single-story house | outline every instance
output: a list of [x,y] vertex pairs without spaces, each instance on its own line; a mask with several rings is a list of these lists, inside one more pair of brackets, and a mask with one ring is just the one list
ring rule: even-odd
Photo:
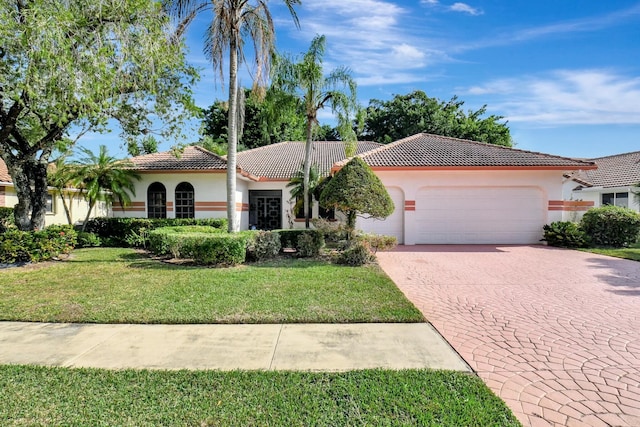
[[[590,159],[588,160],[597,164],[597,169],[576,171],[570,174],[565,175],[564,193],[565,199],[592,206],[615,205],[629,208],[640,212],[640,151]],[[581,216],[585,209],[577,211],[576,217]]]
[[[64,208],[61,194],[55,189],[50,187],[48,191],[45,220],[45,225],[60,224],[67,224],[68,222]],[[11,177],[4,161],[0,158],[0,207],[14,207],[18,202],[17,194]],[[71,218],[73,223],[79,223],[85,220],[88,209],[88,202],[79,194],[79,190],[70,188],[63,192],[65,198],[69,201],[69,195],[73,194],[69,208]],[[104,203],[97,203],[92,212],[91,217],[107,216],[110,215],[110,208]]]
[[[375,172],[389,191],[396,208],[393,214],[384,221],[358,218],[357,226],[365,231],[394,235],[404,244],[447,244],[464,243],[530,244],[539,242],[544,224],[565,219],[574,209],[573,202],[563,200],[563,176],[593,170],[598,166],[593,162],[427,134],[419,134],[385,145],[369,142],[358,142],[357,153]],[[170,152],[152,154],[131,158],[135,168],[143,177],[136,185],[136,194],[131,205],[123,209],[114,207],[113,214],[117,216],[170,217],[226,217],[226,160],[200,147],[187,147],[178,158]],[[301,167],[304,156],[304,142],[284,142],[238,153],[237,203],[236,210],[241,230],[254,226],[262,230],[303,226],[292,213],[293,201],[286,185]],[[343,142],[315,142],[312,158],[323,176],[346,164]],[[314,205],[312,216],[332,215]]]

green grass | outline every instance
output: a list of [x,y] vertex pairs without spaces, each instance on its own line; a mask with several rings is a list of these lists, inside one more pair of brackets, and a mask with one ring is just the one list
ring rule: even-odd
[[583,249],[584,251],[604,255],[637,261],[640,261],[640,243],[636,243],[628,248],[593,248]]
[[0,388],[4,396],[0,411],[3,426],[42,426],[47,425],[84,426],[245,426],[491,426],[520,426],[508,408],[476,376],[455,372],[419,370],[395,371],[372,370],[341,373],[177,371],[116,371],[15,366],[0,366]]
[[290,259],[223,269],[170,265],[129,249],[78,249],[68,261],[0,270],[0,320],[99,323],[288,323],[310,322],[329,323],[364,322],[421,322],[425,319],[376,265],[358,268],[333,265],[322,261]]

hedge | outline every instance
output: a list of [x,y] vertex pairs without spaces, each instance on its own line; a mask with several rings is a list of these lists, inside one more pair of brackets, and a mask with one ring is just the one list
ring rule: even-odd
[[584,215],[580,224],[581,228],[589,237],[592,243],[599,246],[622,247],[635,243],[638,239],[640,232],[640,214],[628,208],[613,206],[603,206],[588,210]]
[[163,227],[149,232],[150,250],[157,255],[171,255],[176,258],[191,259],[198,265],[232,266],[243,263],[246,258],[247,235],[243,233],[231,234],[211,228],[198,231],[187,231],[178,227]]
[[100,217],[88,221],[84,231],[96,234],[101,240],[104,246],[139,247],[145,247],[149,245],[148,235],[150,231],[158,228],[172,226],[207,226],[222,230],[227,230],[227,220],[215,218],[199,219],[181,219],[175,218],[159,219],[137,218],[122,218]]

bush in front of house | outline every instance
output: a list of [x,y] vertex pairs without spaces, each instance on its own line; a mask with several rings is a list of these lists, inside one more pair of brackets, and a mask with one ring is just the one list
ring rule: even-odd
[[370,249],[373,254],[377,253],[378,250],[383,251],[390,250],[396,247],[398,243],[395,236],[372,234],[361,234],[356,237],[356,240],[365,243]]
[[41,262],[55,258],[62,254],[67,254],[75,247],[76,243],[77,234],[72,226],[64,226],[54,225],[48,227],[41,231],[30,231],[8,230],[0,235],[0,263],[33,262]]
[[79,231],[77,237],[77,243],[76,248],[81,248],[100,247],[102,244],[100,237],[94,233],[89,232],[85,232]]
[[574,248],[581,248],[589,246],[589,239],[587,235],[576,222],[564,221],[558,221],[543,226],[544,235],[542,240],[547,242],[548,245],[557,247]]
[[629,246],[637,241],[640,233],[640,213],[627,208],[615,206],[603,206],[590,209],[584,214],[580,224],[581,229],[585,232],[590,239],[592,244],[600,246],[619,247]]
[[252,261],[261,261],[274,258],[278,255],[281,249],[281,243],[280,236],[277,232],[267,231],[256,231],[254,232],[247,233],[248,238],[246,251],[247,255],[247,260]]
[[191,234],[219,234],[225,231],[208,226],[170,226],[168,227],[161,227],[150,231],[148,236],[149,244],[149,248],[151,252],[157,255],[172,255],[179,258],[181,243],[180,235]]
[[323,234],[320,230],[312,229],[290,229],[286,230],[276,230],[280,237],[282,249],[289,248],[295,249],[298,256],[303,257],[311,257],[318,256],[325,243]]
[[151,252],[157,255],[170,255],[175,258],[192,259],[195,264],[202,265],[230,266],[243,263],[246,258],[246,250],[248,235],[244,233],[232,234],[207,226],[190,226],[185,227],[164,227],[153,230],[149,234],[149,244]]
[[231,266],[242,264],[246,258],[246,246],[247,238],[243,235],[225,233],[215,234],[201,234],[179,234],[180,248],[179,258],[183,258],[192,259],[196,264],[201,265]]
[[336,263],[351,266],[361,266],[373,261],[375,257],[369,248],[368,244],[362,241],[357,241],[341,252],[339,254],[336,260]]
[[158,228],[173,226],[206,226],[222,230],[227,230],[227,220],[215,218],[197,219],[175,218],[152,219],[144,218],[122,218],[101,217],[88,220],[84,231],[96,234],[103,242],[103,246],[136,247],[147,247],[149,244],[149,233]]
[[324,239],[327,244],[335,244],[341,241],[347,240],[349,233],[344,223],[337,221],[331,221],[324,219],[312,219],[312,223],[315,229],[320,231],[323,235]]

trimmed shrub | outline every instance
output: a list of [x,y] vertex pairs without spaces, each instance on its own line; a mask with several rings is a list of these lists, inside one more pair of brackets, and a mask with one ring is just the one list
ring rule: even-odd
[[102,243],[101,239],[95,233],[83,232],[78,232],[76,248],[96,247],[100,247]]
[[[296,250],[299,256],[317,256],[324,245],[324,237],[321,231],[313,229],[291,229],[287,230],[276,230],[280,237],[281,245],[282,249],[288,248],[292,248]],[[302,235],[310,236],[299,240]]]
[[9,230],[4,233],[0,234],[0,262],[5,263],[28,262],[39,262],[52,259],[62,254],[68,253],[72,250],[76,243],[77,234],[72,226],[51,226],[41,231],[28,232],[16,230]]
[[230,234],[214,228],[193,226],[194,227],[165,227],[154,230],[149,233],[150,249],[155,255],[171,255],[175,258],[191,259],[198,265],[209,265],[230,266],[242,263],[246,259],[247,234]]
[[336,262],[340,264],[352,266],[361,266],[371,262],[375,259],[367,244],[361,241],[357,241],[348,248],[339,254]]
[[339,221],[330,221],[323,219],[313,219],[312,222],[316,230],[320,231],[322,233],[326,243],[336,243],[347,239],[349,234],[348,231],[343,223]]
[[147,247],[149,244],[149,232],[158,228],[173,226],[209,226],[224,231],[227,229],[227,220],[210,218],[204,219],[181,219],[177,218],[159,219],[135,218],[119,218],[102,217],[89,220],[84,231],[95,233],[103,242],[104,246],[141,247]]
[[185,234],[179,235],[180,247],[180,258],[191,258],[196,264],[203,265],[232,266],[243,263],[246,258],[246,236],[234,234],[222,233],[220,234]]
[[223,233],[223,230],[222,230],[208,226],[176,226],[172,227],[163,227],[150,231],[148,237],[150,251],[157,255],[167,255],[171,254],[175,257],[179,257],[181,242],[178,235],[185,234],[216,234]]
[[636,242],[640,233],[640,214],[630,209],[616,206],[604,206],[596,208],[592,208],[585,213],[580,224],[583,231],[587,234],[594,245],[616,247],[624,247]]
[[317,257],[320,253],[320,251],[324,245],[324,239],[320,239],[316,238],[310,233],[305,233],[298,235],[296,247],[298,257]]
[[371,234],[362,234],[357,237],[357,241],[364,242],[374,254],[379,250],[382,251],[391,250],[397,246],[397,238],[394,236]]
[[273,258],[279,254],[281,247],[280,235],[276,232],[266,231],[258,231],[250,234],[247,240],[247,260],[260,261]]
[[579,225],[573,222],[565,221],[567,222],[559,221],[543,226],[544,234],[542,241],[546,241],[551,246],[570,248],[578,248],[587,247],[589,239],[585,232],[581,229]]

